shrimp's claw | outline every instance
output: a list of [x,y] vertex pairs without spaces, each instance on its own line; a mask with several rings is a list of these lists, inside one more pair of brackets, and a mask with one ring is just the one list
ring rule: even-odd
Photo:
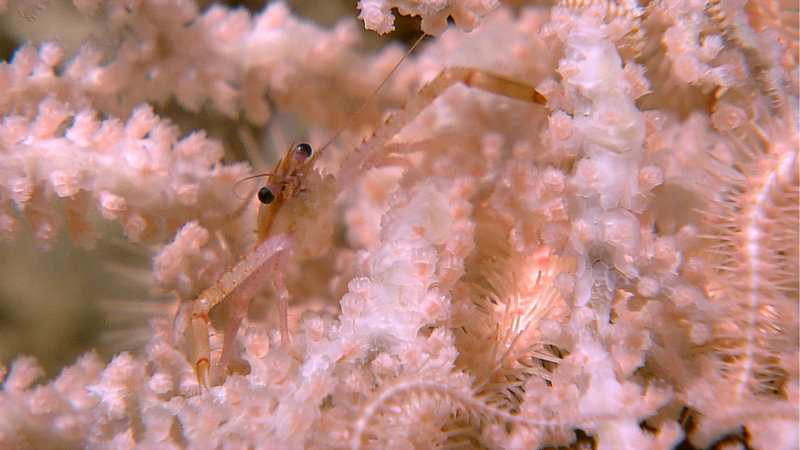
[[199,387],[200,385],[201,393],[203,390],[208,393],[210,392],[207,381],[210,367],[210,364],[208,359],[203,358],[197,362],[195,366],[195,370]]
[[189,344],[191,361],[194,365],[194,368],[201,391],[209,392],[208,381],[208,377],[210,369],[209,334],[208,325],[209,319],[207,315],[194,314],[189,323],[191,340]]
[[[275,267],[270,262],[284,251],[291,248],[292,240],[286,233],[270,237],[258,244],[253,250],[242,258],[239,262],[220,277],[216,284],[206,289],[191,304],[191,314],[185,332],[188,343],[190,362],[194,367],[200,389],[209,392],[209,372],[211,372],[209,336],[210,321],[209,316],[210,310],[229,295],[233,295],[234,305],[231,320],[240,320],[246,312],[246,305]],[[223,349],[222,365],[226,364],[231,352],[232,338]],[[238,328],[238,321],[236,326],[229,327],[233,334]],[[216,379],[217,372],[215,368],[213,378]],[[179,316],[183,318],[183,313],[179,311]]]

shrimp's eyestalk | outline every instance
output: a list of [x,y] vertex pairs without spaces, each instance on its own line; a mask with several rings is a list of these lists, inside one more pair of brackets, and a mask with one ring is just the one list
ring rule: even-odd
[[275,200],[275,196],[273,192],[266,186],[261,188],[258,192],[258,197],[259,201],[263,204],[271,204]]
[[309,144],[305,143],[301,143],[294,147],[293,157],[294,161],[292,162],[294,166],[298,166],[306,161],[312,154],[312,148]]

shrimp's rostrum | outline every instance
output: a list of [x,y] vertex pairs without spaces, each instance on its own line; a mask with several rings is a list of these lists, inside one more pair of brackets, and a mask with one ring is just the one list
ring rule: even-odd
[[313,154],[309,144],[300,144],[291,148],[277,164],[275,170],[266,176],[268,181],[258,192],[258,198],[261,203],[258,215],[258,244],[212,286],[204,291],[192,302],[187,331],[189,344],[190,361],[194,366],[199,385],[207,390],[209,372],[211,368],[209,345],[209,310],[230,296],[229,310],[221,356],[218,365],[223,370],[230,359],[237,330],[246,312],[250,300],[269,277],[279,298],[279,325],[282,344],[289,341],[288,316],[288,305],[290,294],[285,284],[284,269],[289,258],[300,261],[320,255],[328,246],[333,230],[334,205],[339,192],[365,171],[387,160],[386,143],[450,86],[461,83],[500,95],[545,105],[546,98],[529,84],[487,71],[460,67],[455,67],[444,70],[417,93],[403,109],[389,116],[373,135],[362,143],[344,163],[337,179],[330,175],[322,175],[313,165],[324,148]]

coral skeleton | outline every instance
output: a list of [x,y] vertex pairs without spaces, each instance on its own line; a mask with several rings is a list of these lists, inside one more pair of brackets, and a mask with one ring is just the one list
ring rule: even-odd
[[[0,240],[32,239],[45,252],[63,238],[91,250],[115,225],[130,243],[153,253],[148,287],[166,298],[168,314],[150,317],[146,345],[117,353],[109,362],[91,350],[48,380],[32,355],[0,362],[0,448],[492,448],[595,447],[601,449],[688,448],[734,445],[763,449],[796,448],[800,435],[798,229],[798,5],[779,1],[565,1],[554,4],[477,0],[361,0],[353,14],[327,29],[297,15],[284,3],[272,2],[259,11],[181,0],[84,0],[64,5],[62,25],[46,40],[22,44],[0,70]],[[309,200],[285,205],[279,231],[259,242],[258,190],[266,180],[303,191]],[[419,17],[426,38],[412,54],[396,42],[368,51],[358,24],[383,34],[394,30],[394,12]],[[299,135],[314,147],[313,173],[329,191],[304,192],[307,172],[263,175]],[[208,379],[201,375],[195,321],[204,293],[230,281],[234,293],[207,311]],[[535,87],[536,101],[524,102],[502,88],[493,93],[469,87],[471,78],[493,73]],[[54,4],[0,0],[0,12],[35,22]],[[429,98],[425,86],[446,70],[467,75]],[[101,22],[103,34],[66,46],[92,20]],[[288,315],[278,306],[288,297]]]

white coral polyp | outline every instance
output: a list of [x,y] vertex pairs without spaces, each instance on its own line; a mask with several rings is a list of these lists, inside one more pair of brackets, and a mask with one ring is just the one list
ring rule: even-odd
[[446,30],[448,17],[452,17],[456,25],[467,31],[474,29],[480,23],[480,19],[499,6],[498,0],[359,0],[358,7],[361,12],[358,17],[363,20],[366,28],[383,34],[394,30],[394,17],[391,11],[395,7],[401,15],[418,16],[422,17],[422,29],[426,34],[437,35]]
[[[448,196],[437,183],[429,182],[416,187],[417,192],[403,207],[393,210],[388,223],[384,224],[382,234],[383,245],[377,249],[369,262],[370,270],[368,277],[351,284],[349,293],[342,299],[343,311],[342,322],[350,324],[367,343],[386,335],[405,342],[414,342],[420,327],[443,312],[440,295],[433,285],[441,279],[435,272],[440,257],[436,247],[446,243],[453,234],[457,221],[453,216],[455,198]],[[431,308],[439,313],[431,317]]]
[[[614,44],[597,36],[586,36],[573,31],[567,39],[568,48],[567,59],[572,69],[564,73],[567,83],[575,87],[588,101],[576,111],[575,123],[577,128],[583,132],[588,145],[595,146],[617,153],[637,151],[641,148],[645,136],[644,121],[641,113],[626,92],[630,91],[630,86],[625,77],[621,59]],[[586,150],[591,153],[591,147]]]
[[394,31],[394,17],[389,10],[382,7],[374,2],[360,2],[359,5],[360,12],[358,18],[364,21],[366,28],[373,30],[380,34],[385,34]]

